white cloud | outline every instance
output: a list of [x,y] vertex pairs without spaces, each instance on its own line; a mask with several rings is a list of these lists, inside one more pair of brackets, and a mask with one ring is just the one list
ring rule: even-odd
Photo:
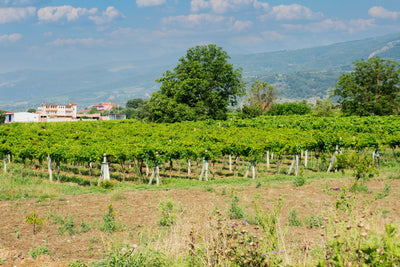
[[348,25],[348,31],[351,33],[359,31],[363,31],[365,30],[376,26],[375,23],[375,19],[359,19],[355,20],[350,20],[349,24]]
[[310,9],[307,7],[301,5],[295,4],[291,4],[293,5],[281,5],[272,7],[272,9],[268,14],[264,16],[264,18],[271,17],[275,18],[277,20],[292,20],[305,19],[309,20],[316,19],[323,17],[322,13],[319,12],[315,13]]
[[210,2],[203,0],[192,0],[191,3],[191,11],[196,12],[201,11],[199,10],[210,8]]
[[21,39],[22,37],[22,35],[18,33],[14,33],[16,34],[12,34],[8,35],[7,34],[3,35],[0,35],[0,42],[7,42],[5,41],[11,42],[15,42]]
[[286,38],[286,36],[279,33],[275,31],[263,31],[265,32],[261,32],[261,36],[262,35],[264,39],[271,41],[280,41]]
[[28,7],[24,8],[0,8],[0,24],[2,24],[19,21],[25,19],[30,16],[34,15],[36,11],[36,7]]
[[368,12],[369,15],[375,18],[386,19],[396,19],[400,16],[400,12],[396,12],[387,10],[384,8],[380,6],[375,6],[371,8],[370,8]]
[[165,1],[167,0],[136,0],[136,3],[138,7],[145,7],[161,5],[167,2]]
[[81,45],[90,47],[102,45],[106,42],[102,39],[99,39],[87,38],[85,39],[57,39],[52,42],[47,43],[46,45],[49,46],[56,46],[75,45]]
[[107,7],[106,11],[102,12],[102,15],[100,16],[89,16],[90,19],[94,21],[97,25],[99,25],[110,22],[116,18],[121,17],[124,15],[115,8],[116,7],[110,6],[108,7]]
[[242,6],[248,5],[252,3],[257,2],[256,0],[208,0],[210,1],[202,0],[192,0],[191,3],[191,11],[196,12],[201,11],[199,10],[211,8],[213,12],[218,13],[224,13],[228,11],[230,9],[237,9],[241,7]]
[[63,5],[65,6],[52,7],[48,7],[40,8],[38,11],[38,17],[39,21],[44,22],[54,22],[58,21],[62,19],[67,19],[67,21],[73,21],[78,19],[82,16],[87,15],[94,15],[99,10],[96,8],[87,9],[85,8],[75,8],[71,6]]
[[351,33],[365,30],[370,28],[375,27],[374,19],[364,20],[366,19],[361,19],[346,21],[327,19],[320,22],[305,24],[286,24],[282,25],[286,30],[291,31],[299,31],[317,33],[324,33],[330,31],[346,31]]
[[171,24],[177,23],[180,25],[188,27],[193,27],[200,26],[204,24],[214,23],[218,23],[222,22],[227,19],[225,18],[227,17],[207,14],[192,14],[188,15],[184,15],[172,17],[168,17],[161,20],[165,24]]
[[269,5],[268,3],[260,2],[256,0],[254,0],[253,6],[255,6],[253,7],[257,9],[261,9],[268,10],[269,9]]
[[233,31],[240,32],[247,28],[251,27],[253,24],[253,22],[249,21],[243,21],[237,20],[237,22],[236,20],[232,26],[231,26],[230,30]]

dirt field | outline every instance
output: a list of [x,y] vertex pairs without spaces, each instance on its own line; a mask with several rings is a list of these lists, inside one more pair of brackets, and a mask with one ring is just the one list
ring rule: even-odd
[[[246,187],[217,187],[211,190],[200,190],[196,189],[156,191],[118,192],[112,191],[107,194],[90,194],[74,196],[62,196],[46,200],[31,199],[16,201],[0,201],[1,218],[0,223],[0,244],[3,248],[0,252],[0,256],[3,260],[3,266],[65,266],[72,261],[91,262],[104,258],[113,244],[136,244],[141,246],[140,237],[150,240],[155,248],[163,249],[168,252],[185,253],[190,230],[198,231],[211,220],[213,210],[218,209],[226,215],[232,200],[231,193],[236,192],[240,199],[239,205],[243,207],[249,216],[254,212],[252,201],[258,197],[263,209],[271,207],[280,196],[284,204],[281,214],[281,224],[284,228],[286,245],[295,248],[310,250],[321,241],[321,229],[305,227],[289,227],[287,217],[290,209],[295,208],[300,218],[303,219],[313,214],[318,214],[334,204],[335,198],[331,193],[334,187],[342,188],[353,181],[336,179],[327,181],[323,180],[314,181],[301,187],[295,187],[291,184],[278,184],[264,185],[258,188],[254,186]],[[370,210],[377,218],[375,227],[389,223],[400,224],[400,180],[389,180],[391,191],[389,195],[372,203]],[[82,221],[92,226],[89,232],[71,235],[59,233],[57,224],[52,219],[56,214],[66,219],[72,214],[78,227]],[[171,199],[178,208],[177,212],[178,216],[177,224],[168,229],[157,224],[161,214],[157,207],[160,201]],[[109,234],[99,229],[109,203],[112,203],[116,213],[116,220],[125,225],[123,230]],[[35,210],[42,217],[49,217],[34,239],[32,225],[26,223],[25,217]],[[384,187],[384,181],[375,179],[367,183],[368,189],[375,192],[359,193],[360,200],[369,199]],[[51,256],[43,255],[35,261],[26,252],[39,245],[47,245]]]

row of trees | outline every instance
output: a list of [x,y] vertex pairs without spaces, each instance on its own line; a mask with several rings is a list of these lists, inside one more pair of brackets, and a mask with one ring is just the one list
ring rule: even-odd
[[[128,101],[125,109],[118,111],[126,114],[128,118],[144,119],[155,122],[172,122],[211,119],[223,120],[227,118],[227,112],[232,109],[241,99],[243,107],[239,108],[242,117],[254,117],[267,114],[276,115],[309,114],[314,110],[314,114],[318,116],[327,116],[332,115],[334,106],[330,100],[321,100],[313,107],[304,103],[292,103],[276,104],[279,93],[273,86],[263,81],[256,80],[252,82],[246,95],[246,85],[242,79],[242,72],[240,68],[236,69],[228,61],[231,57],[220,47],[212,45],[197,46],[188,50],[185,56],[179,59],[179,63],[172,71],[168,70],[156,81],[161,84],[159,91],[153,93],[149,100],[133,99]],[[400,94],[400,65],[396,62],[375,57],[366,61],[362,60],[354,62],[354,71],[340,75],[332,96],[336,97],[344,115],[357,115],[362,116],[399,114]]]

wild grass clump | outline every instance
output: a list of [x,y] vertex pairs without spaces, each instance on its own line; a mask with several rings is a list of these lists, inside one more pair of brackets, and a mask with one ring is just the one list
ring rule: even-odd
[[37,256],[46,254],[49,255],[50,255],[50,254],[49,250],[47,246],[43,245],[44,246],[40,246],[28,251],[28,254],[34,259],[38,258],[37,257]]
[[175,212],[176,208],[172,200],[164,200],[166,201],[162,201],[158,204],[158,208],[162,215],[158,222],[160,226],[170,226],[176,223],[177,215]]
[[243,219],[245,216],[244,208],[240,206],[239,205],[239,197],[235,195],[232,198],[231,204],[230,208],[228,212],[228,215],[230,219]]
[[288,218],[289,226],[302,226],[303,224],[301,220],[299,218],[297,212],[294,207],[289,211],[288,216]]

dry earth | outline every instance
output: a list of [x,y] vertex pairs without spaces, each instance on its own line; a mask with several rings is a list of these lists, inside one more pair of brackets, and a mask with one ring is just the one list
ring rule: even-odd
[[[231,202],[231,192],[236,192],[240,199],[239,203],[249,215],[254,211],[252,202],[258,196],[263,209],[271,207],[280,196],[284,204],[282,211],[281,224],[284,229],[287,246],[306,250],[321,242],[321,230],[317,228],[291,227],[287,225],[287,214],[294,206],[300,218],[319,213],[333,204],[334,198],[329,192],[336,186],[342,188],[352,181],[335,179],[327,181],[323,180],[314,181],[301,187],[295,187],[290,184],[273,184],[260,187],[219,187],[214,190],[201,190],[197,189],[179,190],[123,192],[111,192],[107,194],[89,194],[73,196],[63,196],[53,199],[47,199],[40,202],[36,199],[13,201],[0,201],[1,218],[0,223],[0,244],[3,248],[0,252],[0,256],[3,260],[3,266],[65,266],[72,261],[90,262],[104,258],[113,244],[140,244],[139,236],[152,241],[153,247],[176,253],[184,252],[187,248],[188,235],[191,230],[199,232],[211,221],[212,211],[217,208],[226,215]],[[25,217],[35,209],[41,217],[58,214],[65,218],[72,214],[78,227],[83,220],[93,226],[89,232],[72,235],[58,233],[57,226],[50,218],[33,239],[33,226],[25,222]],[[400,224],[400,180],[390,180],[392,194],[374,202],[370,208],[377,216],[376,227],[392,222]],[[177,224],[168,230],[159,226],[157,222],[161,215],[157,207],[159,201],[170,199],[179,207]],[[125,230],[109,234],[99,230],[101,224],[109,203],[112,203],[116,212],[116,219],[125,225]],[[384,180],[373,180],[368,183],[368,188],[375,193],[360,193],[360,199],[372,199],[372,195],[383,189]],[[41,256],[35,261],[26,252],[40,245],[45,245],[49,248],[51,256],[45,255]]]

